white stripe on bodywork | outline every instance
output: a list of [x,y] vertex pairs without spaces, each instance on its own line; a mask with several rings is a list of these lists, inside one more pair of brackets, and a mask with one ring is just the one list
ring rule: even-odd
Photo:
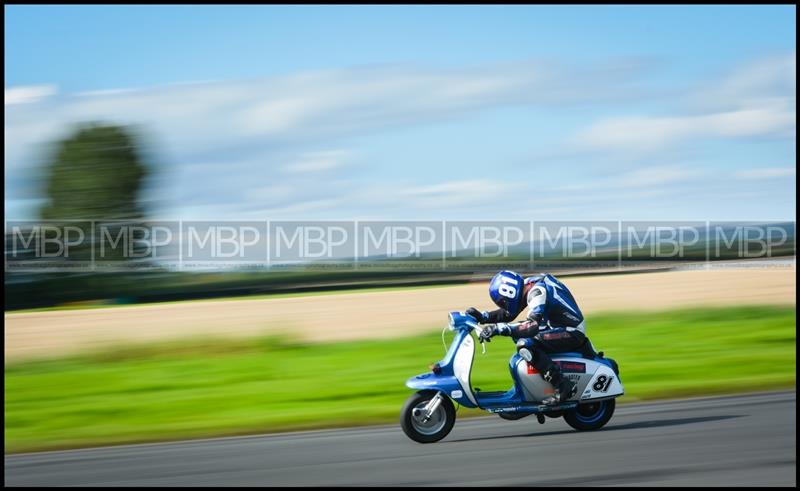
[[453,371],[455,376],[467,397],[473,404],[478,405],[473,395],[470,384],[470,374],[475,348],[475,344],[471,334],[467,334],[459,346],[454,358],[453,365]]

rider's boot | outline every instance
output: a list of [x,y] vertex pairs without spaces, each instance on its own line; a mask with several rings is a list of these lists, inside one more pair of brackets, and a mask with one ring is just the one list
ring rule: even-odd
[[557,388],[556,391],[558,402],[563,402],[568,400],[576,395],[577,391],[577,385],[573,383],[573,382],[566,378],[562,378],[562,379]]
[[552,365],[543,375],[544,380],[550,383],[554,388],[554,396],[547,398],[543,401],[546,404],[557,404],[566,401],[575,395],[577,391],[577,386],[567,378],[562,376],[559,367],[556,365]]

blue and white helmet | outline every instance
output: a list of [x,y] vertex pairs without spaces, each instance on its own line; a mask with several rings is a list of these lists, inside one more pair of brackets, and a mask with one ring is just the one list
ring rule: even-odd
[[524,286],[524,280],[522,276],[512,271],[501,271],[492,278],[489,288],[490,297],[497,306],[515,315],[519,313],[520,309]]

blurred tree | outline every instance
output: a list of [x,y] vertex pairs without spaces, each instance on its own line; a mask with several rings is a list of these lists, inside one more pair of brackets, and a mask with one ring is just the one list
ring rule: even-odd
[[[148,166],[143,162],[141,147],[133,128],[112,124],[92,122],[77,125],[69,135],[54,144],[51,158],[45,165],[44,191],[47,199],[40,211],[42,222],[63,231],[62,237],[77,227],[83,231],[84,242],[69,249],[69,257],[59,257],[59,261],[66,264],[93,264],[90,260],[112,262],[119,267],[129,263],[130,252],[140,251],[144,244],[132,240],[142,238],[124,235],[126,227],[143,225],[144,213],[140,197],[143,181],[149,174]],[[101,290],[108,285],[109,278],[99,278],[90,276],[72,283],[74,289]],[[97,245],[105,233],[118,240],[121,230],[124,238],[119,247],[98,249]],[[87,276],[88,269],[78,267],[79,277]],[[74,277],[57,276],[59,281],[74,281]],[[133,251],[127,247],[128,241],[137,245]],[[80,220],[83,222],[66,222],[71,220]],[[103,256],[97,256],[100,249]]]
[[57,221],[64,219],[110,220],[129,220],[136,221],[142,218],[143,213],[138,201],[141,185],[149,171],[142,161],[137,150],[137,142],[132,133],[123,126],[90,123],[78,126],[72,134],[56,144],[54,157],[46,167],[46,193],[48,201],[41,210],[41,219]]

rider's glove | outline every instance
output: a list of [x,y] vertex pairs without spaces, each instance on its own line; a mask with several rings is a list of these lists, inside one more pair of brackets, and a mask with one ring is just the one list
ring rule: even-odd
[[473,307],[468,308],[465,313],[470,316],[474,318],[477,322],[481,323],[485,321],[486,320],[484,314],[477,309]]
[[479,342],[490,342],[492,336],[497,335],[497,328],[493,325],[489,325],[482,328],[479,333]]
[[495,335],[512,336],[514,333],[513,329],[509,325],[505,323],[499,323],[494,325],[496,326],[494,331]]

